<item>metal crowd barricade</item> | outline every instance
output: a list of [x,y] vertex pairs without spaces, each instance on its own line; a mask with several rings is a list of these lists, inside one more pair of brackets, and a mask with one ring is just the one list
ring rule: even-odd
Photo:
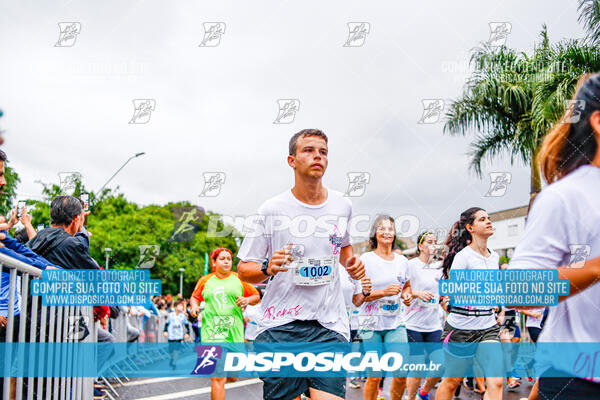
[[[4,273],[9,273],[9,292],[6,334],[6,343],[12,343],[14,338],[21,343],[29,343],[41,347],[5,347],[6,351],[3,362],[6,377],[3,378],[2,399],[11,399],[11,382],[16,386],[15,399],[20,400],[87,400],[93,398],[95,377],[77,377],[78,373],[84,369],[84,364],[96,359],[96,354],[86,354],[84,361],[79,343],[97,343],[97,329],[102,329],[94,321],[93,306],[45,306],[41,304],[40,296],[29,296],[30,280],[41,278],[43,272],[39,269],[0,253],[0,265]],[[130,316],[121,311],[116,319],[111,320],[111,330],[116,342],[128,342],[128,332],[129,326],[139,329],[141,335],[134,341],[161,342],[168,341],[163,335],[166,318],[164,314],[152,315],[144,321],[144,316]],[[112,377],[121,385],[120,376],[128,380],[121,372],[133,369],[138,370],[153,363],[170,357],[166,350],[137,351],[137,347],[134,343],[130,350],[118,361],[107,368]],[[90,332],[83,340],[80,336],[79,327],[82,321]],[[101,376],[97,378],[106,384],[117,397],[118,395],[109,382],[112,381]],[[14,309],[18,298],[20,302],[18,324]],[[60,343],[60,346],[53,346],[42,347],[44,343]],[[14,368],[19,370],[21,374],[13,374]],[[22,375],[19,377],[10,377],[10,375]]]
[[[93,307],[53,306],[40,305],[40,296],[29,296],[30,279],[39,279],[42,274],[41,270],[0,253],[0,263],[4,273],[9,273],[9,294],[6,333],[6,343],[12,343],[14,334],[17,333],[17,341],[21,343],[61,343],[60,347],[47,347],[45,351],[36,351],[31,347],[27,349],[19,347],[15,350],[7,345],[3,362],[5,375],[9,375],[15,365],[22,372],[25,360],[28,360],[27,377],[12,378],[8,376],[3,378],[3,399],[10,399],[11,380],[16,383],[16,399],[79,400],[93,399],[94,377],[76,377],[77,371],[83,368],[81,356],[75,357],[77,343],[88,342],[95,342],[97,338],[96,324],[94,324]],[[17,288],[20,274],[20,295],[19,324],[15,327],[15,288]],[[79,323],[82,319],[86,324],[90,334],[82,341],[74,334],[79,332]],[[62,376],[43,377],[45,371],[60,371]],[[18,354],[11,354],[14,350]],[[27,303],[31,300],[31,306]]]
[[[144,317],[139,315],[131,315],[127,312],[131,307],[120,307],[118,316],[110,321],[110,331],[116,342],[124,343],[129,342],[127,346],[127,351],[111,358],[112,364],[106,369],[111,375],[111,379],[99,377],[110,389],[116,396],[117,394],[110,382],[113,381],[122,385],[124,381],[129,381],[129,379],[123,371],[139,370],[143,367],[150,365],[158,361],[169,358],[169,354],[165,351],[161,349],[154,349],[141,351],[137,344],[144,342],[167,342],[162,333],[164,329],[165,319],[162,315],[157,315],[153,314],[147,317],[144,324]],[[134,341],[130,336],[133,332],[140,333]]]

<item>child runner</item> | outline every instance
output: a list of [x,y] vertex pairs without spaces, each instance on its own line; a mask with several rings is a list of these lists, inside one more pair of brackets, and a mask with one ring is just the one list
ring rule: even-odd
[[188,319],[184,311],[183,301],[180,299],[175,302],[175,311],[169,312],[165,325],[163,335],[167,338],[169,345],[169,353],[172,355],[169,364],[175,370],[179,352],[179,345],[176,343],[181,343],[189,338],[189,324]]

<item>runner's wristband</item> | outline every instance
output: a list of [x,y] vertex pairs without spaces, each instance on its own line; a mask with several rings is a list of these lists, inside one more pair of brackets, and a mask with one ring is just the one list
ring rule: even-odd
[[263,263],[261,267],[261,272],[266,276],[270,276],[272,275],[268,274],[268,263]]
[[369,297],[371,293],[370,292],[366,294],[365,293],[363,289],[362,294],[364,297]]

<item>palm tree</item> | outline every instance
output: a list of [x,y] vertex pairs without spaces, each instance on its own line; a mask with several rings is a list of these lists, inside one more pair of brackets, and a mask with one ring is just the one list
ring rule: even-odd
[[566,40],[551,46],[546,29],[544,25],[540,34],[541,40],[537,43],[531,56],[503,47],[496,49],[485,46],[475,50],[470,61],[475,70],[467,83],[462,97],[452,102],[446,116],[444,132],[454,135],[476,132],[476,137],[469,152],[471,168],[481,177],[483,159],[492,159],[507,151],[511,157],[511,164],[517,159],[530,166],[531,174],[530,193],[532,197],[541,190],[541,179],[537,156],[540,144],[545,134],[562,116],[575,88],[576,83],[581,74],[600,70],[600,51],[589,39],[585,42],[581,40]]
[[[487,157],[491,159],[505,152],[510,154],[512,164],[517,158],[526,164],[531,160],[539,143],[531,127],[531,105],[533,101],[535,87],[530,77],[532,61],[527,55],[505,47],[497,49],[484,45],[473,53],[471,60],[474,72],[467,82],[462,97],[452,102],[446,115],[447,119],[444,128],[445,133],[464,135],[472,131],[478,132],[469,152],[471,158],[470,167],[481,177],[483,160]],[[532,192],[539,190],[539,170],[535,171],[532,163]]]
[[596,44],[600,43],[600,0],[579,0],[578,10],[580,13],[578,20],[579,22],[584,24],[587,31],[587,41],[591,44]]

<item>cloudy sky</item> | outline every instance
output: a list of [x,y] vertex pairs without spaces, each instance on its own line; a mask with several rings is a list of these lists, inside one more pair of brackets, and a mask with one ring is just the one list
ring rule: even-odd
[[[419,124],[425,99],[444,99],[446,103],[459,96],[469,71],[468,62],[471,49],[490,38],[490,23],[507,22],[511,29],[505,43],[520,50],[530,50],[543,24],[547,24],[551,41],[582,37],[575,2],[544,1],[448,2],[362,1],[238,1],[110,1],[0,2],[0,106],[5,115],[0,121],[10,162],[20,175],[19,198],[39,198],[41,186],[35,181],[58,182],[58,172],[79,171],[87,187],[96,191],[132,155],[141,151],[147,154],[130,162],[111,183],[137,204],[163,204],[169,201],[187,200],[216,212],[235,216],[251,214],[266,199],[292,186],[293,173],[286,163],[288,138],[302,128],[320,128],[329,136],[329,166],[324,180],[328,187],[346,192],[349,172],[366,172],[370,179],[362,196],[353,198],[354,214],[413,215],[421,227],[448,227],[464,209],[476,205],[495,211],[527,204],[529,188],[529,168],[500,159],[486,164],[481,181],[468,168],[467,148],[472,139],[442,135],[443,121]],[[506,171],[513,177],[504,197],[485,197],[490,185],[489,172]],[[226,180],[217,197],[198,197],[204,188],[204,172],[224,172]],[[298,99],[299,109],[290,123],[276,124],[279,99]],[[134,115],[134,99],[152,99],[156,103],[147,123],[129,123]],[[64,36],[57,47],[60,22],[77,22],[74,41]],[[365,22],[366,37],[349,40],[348,22]],[[205,40],[205,27],[215,24],[225,30],[219,39]]]

